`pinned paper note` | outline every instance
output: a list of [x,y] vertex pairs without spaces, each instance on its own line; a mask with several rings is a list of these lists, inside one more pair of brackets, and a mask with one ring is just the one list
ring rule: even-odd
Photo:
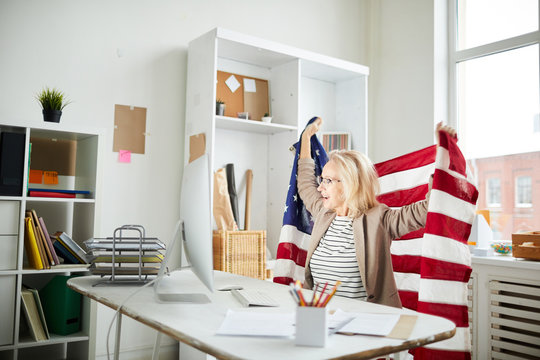
[[239,88],[241,84],[238,81],[234,75],[232,75],[226,80],[226,84],[233,93]]
[[130,163],[131,161],[131,151],[127,150],[119,150],[119,154],[118,161],[124,163]]
[[146,129],[146,120],[147,108],[124,105],[115,105],[114,120],[114,127],[113,150],[115,153],[121,149],[128,150],[133,153],[141,154],[145,154],[145,142],[147,134]]
[[38,184],[42,184],[43,182],[43,171],[30,169],[29,178],[29,183]]
[[44,171],[43,174],[44,175],[43,178],[44,179],[43,183],[49,185],[57,185],[58,183],[58,172],[54,171]]
[[256,84],[255,79],[245,78],[243,79],[244,87],[244,92],[256,92]]

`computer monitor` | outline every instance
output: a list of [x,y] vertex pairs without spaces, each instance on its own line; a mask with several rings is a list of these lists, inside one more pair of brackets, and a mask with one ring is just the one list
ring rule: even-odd
[[192,289],[186,289],[180,281],[175,281],[166,277],[168,263],[173,253],[180,253],[183,246],[191,270],[211,293],[214,289],[213,257],[212,246],[212,227],[210,195],[209,167],[208,154],[203,155],[185,166],[183,174],[180,205],[180,218],[175,227],[172,240],[168,246],[165,257],[161,265],[154,287],[155,299],[161,302],[191,302],[200,303],[211,302],[205,294],[199,293],[191,293]]

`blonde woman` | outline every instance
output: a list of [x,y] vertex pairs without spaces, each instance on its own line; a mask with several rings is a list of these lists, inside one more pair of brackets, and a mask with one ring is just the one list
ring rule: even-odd
[[[379,191],[378,177],[371,161],[363,154],[357,151],[334,151],[329,153],[329,160],[324,167],[320,177],[315,177],[314,162],[311,158],[309,140],[320,128],[323,121],[319,118],[306,128],[302,136],[297,180],[299,193],[307,209],[313,217],[314,223],[305,266],[305,288],[313,288],[315,284],[326,284],[333,286],[339,279],[341,283],[335,295],[343,296],[396,307],[402,307],[393,274],[390,250],[391,241],[417,229],[424,227],[426,221],[429,193],[426,199],[398,209],[391,209],[387,206],[377,202],[376,197]],[[452,128],[437,124],[437,132],[442,129],[455,137],[455,132]]]

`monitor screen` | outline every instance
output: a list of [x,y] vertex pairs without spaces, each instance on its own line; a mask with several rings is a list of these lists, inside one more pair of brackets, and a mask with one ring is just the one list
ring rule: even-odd
[[[175,227],[173,238],[169,245],[154,286],[156,298],[160,301],[185,302],[210,302],[205,294],[192,294],[189,289],[183,288],[181,283],[175,284],[168,283],[167,292],[162,292],[161,286],[166,272],[166,267],[173,253],[181,252],[182,244],[191,270],[211,293],[214,289],[214,284],[212,242],[212,226],[210,194],[209,167],[208,155],[205,154],[185,166],[183,174],[180,205],[180,218]],[[174,291],[171,293],[171,284]]]

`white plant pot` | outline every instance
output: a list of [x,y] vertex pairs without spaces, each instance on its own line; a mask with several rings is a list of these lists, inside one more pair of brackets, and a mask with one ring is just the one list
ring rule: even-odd
[[262,117],[262,118],[261,120],[266,123],[270,123],[272,119],[272,117]]

